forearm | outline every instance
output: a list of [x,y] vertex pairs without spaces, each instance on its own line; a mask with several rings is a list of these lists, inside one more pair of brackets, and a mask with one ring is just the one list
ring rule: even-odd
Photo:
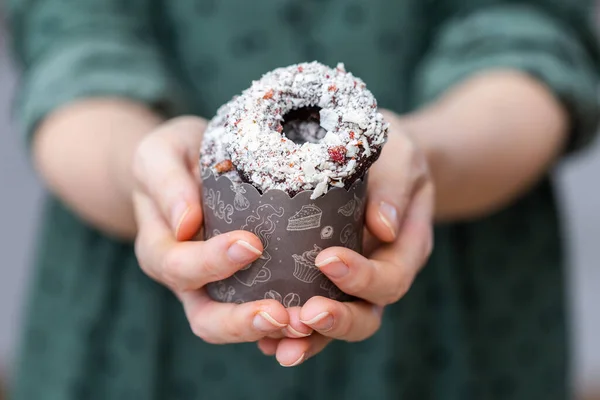
[[131,202],[132,181],[131,162],[136,146],[143,137],[161,122],[160,118],[144,107],[135,103],[116,99],[92,99],[78,102],[57,111],[46,119],[35,134],[33,150],[36,167],[50,190],[58,196],[82,218],[98,228],[110,234],[121,238],[130,239],[135,236],[136,229]]
[[568,122],[566,113],[548,90],[535,80],[517,72],[499,71],[475,77],[458,86],[434,104],[418,113],[402,118],[401,123],[427,155],[436,186],[436,218],[441,221],[473,218],[493,212],[508,204],[538,180],[546,172],[563,148],[566,139]]

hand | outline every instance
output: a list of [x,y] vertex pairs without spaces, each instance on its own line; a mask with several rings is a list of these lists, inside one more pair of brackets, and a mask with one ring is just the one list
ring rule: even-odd
[[301,308],[289,309],[290,318],[296,318],[308,327],[314,329],[315,334],[302,338],[266,338],[259,341],[258,346],[266,355],[276,355],[277,360],[284,366],[295,366],[323,350],[331,340],[338,339],[352,342],[364,340],[373,335],[380,327],[383,307],[396,302],[406,294],[417,274],[430,255],[433,244],[434,186],[430,176],[426,160],[409,136],[401,129],[399,117],[387,111],[383,117],[391,123],[388,142],[384,147],[380,159],[370,168],[366,222],[365,257],[346,248],[334,247],[322,251],[316,259],[316,264],[343,292],[359,297],[361,301],[342,303],[322,297],[313,297]]
[[[207,342],[217,344],[256,341],[270,334],[280,335],[281,329],[288,325],[289,313],[277,300],[263,300],[240,305],[219,303],[210,299],[203,287],[208,283],[224,279],[255,260],[262,254],[263,247],[260,240],[254,235],[245,231],[235,231],[214,237],[207,241],[189,241],[200,231],[202,224],[198,162],[199,151],[205,126],[204,120],[188,117],[175,119],[166,123],[147,136],[138,147],[133,162],[135,185],[133,196],[138,232],[135,243],[135,251],[141,267],[147,275],[171,289],[181,301],[193,332]],[[298,327],[306,331],[310,328]]]

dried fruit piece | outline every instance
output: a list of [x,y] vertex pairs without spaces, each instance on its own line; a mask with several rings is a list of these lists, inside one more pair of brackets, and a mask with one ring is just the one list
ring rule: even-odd
[[346,155],[346,148],[341,145],[339,146],[332,147],[328,149],[328,153],[330,157],[334,162],[339,163],[343,163],[345,159]]

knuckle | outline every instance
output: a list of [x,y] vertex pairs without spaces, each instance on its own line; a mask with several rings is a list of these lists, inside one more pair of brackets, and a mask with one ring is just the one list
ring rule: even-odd
[[389,287],[375,302],[378,306],[386,306],[398,302],[407,292],[410,285],[407,281],[406,277],[402,274],[397,274],[392,278]]
[[240,318],[236,318],[234,313],[230,313],[228,316],[224,317],[219,321],[220,329],[223,334],[220,336],[226,337],[228,343],[238,343],[247,341],[245,337],[245,333],[249,331],[247,327],[242,326]]
[[192,318],[189,322],[190,324],[190,328],[193,334],[204,341],[207,341],[207,336],[202,325],[194,320]]
[[424,254],[424,259],[421,267],[423,267],[427,262],[431,256],[432,255],[435,244],[435,239],[432,231],[430,231],[427,238],[427,243],[425,247]]
[[382,298],[382,300],[378,302],[377,303],[378,306],[385,306],[396,303],[397,302],[401,299],[402,295],[402,293],[398,291],[393,291]]
[[349,283],[347,288],[351,293],[356,294],[364,293],[366,291],[372,286],[374,278],[373,277],[373,273],[369,269],[367,273],[361,274],[363,276],[358,276]]
[[219,341],[211,335],[208,332],[202,320],[198,318],[190,319],[190,327],[194,335],[199,338],[205,342],[209,344],[219,344]]
[[373,329],[369,336],[373,335],[374,334],[381,328],[382,323],[382,319],[381,317],[377,317],[374,322]]
[[397,302],[403,297],[406,292],[406,281],[403,276],[399,275],[399,276],[395,278],[395,283],[394,281],[393,289],[389,295],[388,294],[387,304],[392,304]]
[[144,251],[144,246],[142,237],[139,233],[134,242],[134,253],[137,260],[141,263],[143,259]]
[[149,139],[144,139],[138,146],[134,154],[133,158],[132,169],[132,173],[134,177],[137,181],[143,181],[145,178],[145,174],[147,161],[149,150]]
[[156,279],[157,277],[153,269],[151,264],[148,259],[147,250],[148,247],[145,240],[142,235],[138,235],[134,242],[134,253],[139,266],[144,273],[153,279]]
[[170,193],[177,190],[181,185],[181,172],[177,170],[171,169],[166,171],[158,178],[157,187],[162,188],[163,193]]
[[417,152],[417,148],[416,143],[412,140],[406,135],[404,135],[405,140],[403,141],[405,142],[403,147],[407,154],[409,154],[414,157],[414,156]]
[[337,332],[340,337],[347,339],[352,336],[351,334],[354,328],[356,319],[354,314],[349,306],[345,305],[345,309],[343,313],[336,319],[341,322],[338,327]]
[[169,122],[169,126],[174,129],[179,129],[188,131],[189,130],[203,130],[206,125],[201,118],[196,117],[192,116],[180,116],[175,118],[174,118]]
[[388,304],[396,303],[397,302],[406,295],[410,288],[412,284],[412,280],[405,274],[400,276],[396,285],[396,289],[392,295],[391,298],[392,301]]
[[167,252],[164,257],[162,265],[161,275],[164,281],[168,284],[181,289],[182,290],[186,290],[185,283],[185,278],[183,272],[185,262],[181,254],[177,250],[172,249]]
[[339,332],[340,336],[344,338],[350,338],[353,330],[354,323],[350,322],[352,321],[347,321],[346,323],[342,324],[342,325]]
[[230,339],[230,342],[236,343],[244,341],[244,334],[241,328],[232,322],[230,321],[225,323],[225,330],[227,335]]
[[206,260],[202,263],[201,268],[208,282],[214,282],[222,280],[229,277],[227,273],[226,268],[221,268],[219,264],[214,262],[210,260]]

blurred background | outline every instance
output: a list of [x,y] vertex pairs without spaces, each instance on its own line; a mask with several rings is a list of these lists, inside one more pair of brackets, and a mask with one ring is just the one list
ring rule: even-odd
[[[42,190],[27,160],[22,141],[11,126],[10,111],[17,78],[6,50],[6,37],[0,15],[0,255],[0,371],[0,377],[9,376],[11,360],[14,355],[28,274]],[[594,148],[572,160],[567,160],[555,174],[560,183],[565,219],[568,230],[571,264],[569,283],[571,289],[572,341],[575,352],[573,360],[576,389],[582,399],[600,399],[600,183],[600,140]]]

